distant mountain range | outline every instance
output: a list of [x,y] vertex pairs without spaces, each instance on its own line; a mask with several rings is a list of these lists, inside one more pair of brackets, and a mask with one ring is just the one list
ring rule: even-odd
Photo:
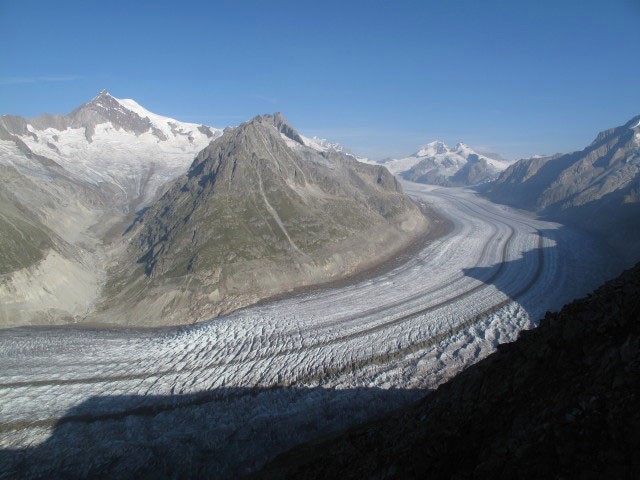
[[[105,91],[67,115],[44,115],[30,119],[8,115],[0,116],[0,264],[0,326],[86,321],[99,310],[100,320],[117,322],[131,317],[123,305],[141,307],[145,323],[189,323],[223,311],[227,311],[290,288],[341,277],[390,255],[426,228],[426,220],[384,168],[359,163],[356,156],[327,141],[303,137],[279,115],[260,117],[239,127],[222,130],[205,125],[186,123],[154,114],[132,100],[117,99]],[[111,309],[118,307],[123,316],[118,320]],[[142,303],[137,303],[136,293],[147,295]],[[133,282],[125,289],[121,281]]]
[[583,150],[566,154],[520,160],[505,170],[496,181],[481,189],[493,201],[533,211],[558,221],[573,224],[599,235],[610,243],[625,260],[628,265],[640,259],[640,156],[640,116],[636,116],[623,125],[599,133],[593,142]]
[[448,186],[460,186],[475,185],[495,179],[504,170],[509,166],[510,162],[500,158],[492,158],[478,153],[463,143],[459,143],[453,148],[440,141],[432,141],[411,156],[399,159],[388,159],[381,162],[394,174],[408,180],[420,183]]
[[322,282],[352,273],[392,254],[426,229],[426,220],[404,194],[391,173],[409,180],[445,186],[474,185],[493,200],[522,208],[590,231],[604,238],[628,264],[640,258],[640,155],[640,116],[602,133],[583,151],[549,157],[536,157],[513,163],[479,154],[460,142],[454,149],[441,142],[432,142],[409,157],[376,164],[324,139],[303,137],[279,115],[258,117],[238,127],[223,130],[200,124],[186,123],[151,113],[132,100],[117,99],[105,91],[67,115],[44,115],[29,119],[6,114],[0,120],[0,325],[117,319],[138,308],[137,322],[182,323],[225,312],[297,286]]

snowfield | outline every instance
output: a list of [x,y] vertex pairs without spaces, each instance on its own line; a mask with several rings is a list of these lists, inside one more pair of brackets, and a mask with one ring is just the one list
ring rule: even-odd
[[545,312],[593,289],[608,276],[608,259],[595,241],[565,226],[542,221],[479,197],[472,190],[434,187],[405,183],[405,190],[447,218],[454,224],[448,234],[432,242],[407,262],[382,275],[338,289],[322,289],[293,298],[248,308],[194,327],[161,330],[15,329],[0,331],[0,448],[0,479],[19,473],[38,477],[52,468],[79,477],[107,471],[110,476],[143,467],[154,454],[187,468],[199,458],[208,458],[209,476],[231,477],[252,471],[286,448],[412,401],[494,350],[497,344],[514,340],[520,330],[533,327]]
[[[40,130],[29,124],[26,133],[18,136],[31,152],[55,161],[75,178],[96,185],[103,183],[116,185],[127,195],[145,202],[150,200],[165,183],[173,180],[185,172],[195,156],[211,142],[222,135],[222,130],[198,124],[182,122],[150,112],[133,100],[116,98],[104,91],[88,104],[102,109],[108,113],[118,112],[125,116],[130,115],[149,122],[148,130],[143,132],[128,130],[107,120],[95,125],[89,141],[86,127],[60,129],[51,127]],[[5,151],[15,146],[14,141],[3,141],[0,147],[0,162],[11,165],[28,175],[34,175],[34,162],[17,151]]]
[[511,162],[491,158],[476,152],[465,144],[460,141],[455,147],[451,147],[440,141],[432,141],[410,156],[404,158],[387,160],[382,163],[388,168],[391,173],[398,175],[407,172],[417,165],[425,159],[431,159],[443,176],[448,177],[453,175],[467,163],[471,155],[475,155],[479,158],[485,160],[490,167],[496,172],[500,172],[504,170],[509,166]]

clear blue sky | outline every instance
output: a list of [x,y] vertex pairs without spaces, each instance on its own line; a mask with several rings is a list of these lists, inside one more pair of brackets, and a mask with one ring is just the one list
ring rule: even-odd
[[116,97],[132,98],[156,113],[220,127],[241,122],[257,114],[281,111],[302,134],[323,136],[374,158],[409,154],[430,140],[459,141],[514,157],[581,149],[602,129],[620,125],[640,112],[640,4],[639,0],[455,2],[301,1],[155,2],[0,0],[0,113],[34,116],[44,112],[67,113],[105,88]]

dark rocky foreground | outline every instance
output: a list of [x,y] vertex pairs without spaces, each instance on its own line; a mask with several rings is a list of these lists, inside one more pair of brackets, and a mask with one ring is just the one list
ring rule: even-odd
[[558,313],[548,313],[537,329],[523,332],[515,343],[501,345],[496,353],[460,374],[416,405],[359,426],[340,435],[300,446],[278,457],[254,477],[259,478],[297,478],[566,478],[640,478],[640,336],[640,268],[640,263],[586,297],[567,305]]

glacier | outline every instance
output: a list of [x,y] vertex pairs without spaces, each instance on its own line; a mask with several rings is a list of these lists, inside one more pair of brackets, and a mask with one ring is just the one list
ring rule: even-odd
[[[0,332],[0,446],[8,452],[31,452],[36,458],[53,458],[44,469],[64,468],[69,475],[104,464],[126,445],[119,461],[134,469],[152,449],[167,449],[177,441],[183,445],[181,455],[200,455],[206,445],[216,475],[227,477],[248,473],[286,448],[419,398],[465,368],[492,352],[498,344],[514,340],[521,330],[534,327],[543,314],[593,289],[607,275],[609,262],[597,241],[579,232],[491,202],[467,188],[444,188],[404,182],[405,191],[449,220],[452,226],[446,235],[432,241],[408,261],[380,275],[339,288],[321,288],[289,298],[251,307],[190,327],[149,330],[105,330],[86,328],[12,328]],[[7,457],[0,474],[15,467],[16,457]],[[81,457],[70,444],[86,449]],[[128,454],[142,448],[146,455]]]

